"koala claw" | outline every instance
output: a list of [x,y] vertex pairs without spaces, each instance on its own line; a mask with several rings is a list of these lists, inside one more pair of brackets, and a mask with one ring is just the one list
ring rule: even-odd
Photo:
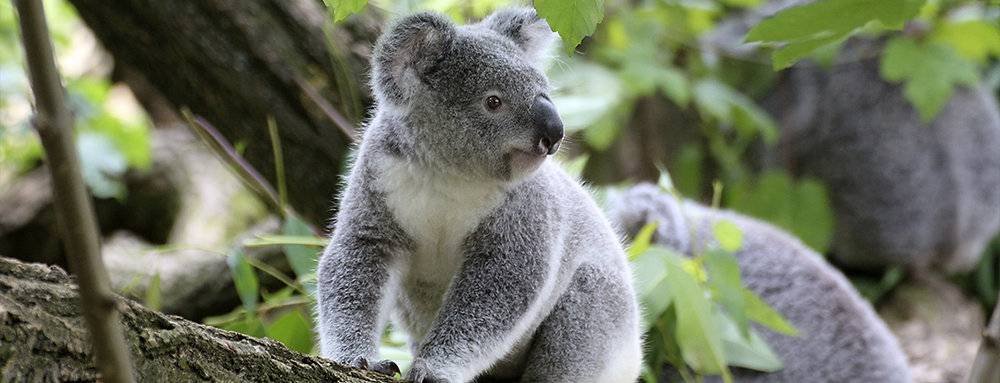
[[354,359],[351,365],[356,368],[368,370],[391,376],[402,373],[399,368],[393,360],[382,360],[372,364],[363,356],[359,356]]

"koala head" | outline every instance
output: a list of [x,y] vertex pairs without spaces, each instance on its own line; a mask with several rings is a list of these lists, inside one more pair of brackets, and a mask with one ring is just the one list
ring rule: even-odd
[[397,139],[421,163],[449,173],[470,177],[515,180],[531,173],[550,155],[555,153],[563,136],[562,124],[548,95],[549,85],[541,69],[544,58],[556,37],[544,20],[540,19],[531,8],[500,10],[476,24],[457,26],[441,15],[426,13],[412,15],[395,22],[379,39],[372,57],[372,86],[378,105],[378,111],[402,122]]

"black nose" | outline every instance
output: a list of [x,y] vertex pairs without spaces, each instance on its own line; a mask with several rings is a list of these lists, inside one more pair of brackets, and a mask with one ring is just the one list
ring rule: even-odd
[[537,140],[537,144],[549,155],[553,154],[558,150],[560,141],[563,137],[563,125],[551,101],[545,95],[540,95],[535,98],[534,103],[531,109],[533,123]]

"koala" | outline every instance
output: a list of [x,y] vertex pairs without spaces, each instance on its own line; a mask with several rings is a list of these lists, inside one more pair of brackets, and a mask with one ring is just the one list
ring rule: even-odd
[[[849,268],[874,269],[900,264],[915,269],[941,269],[947,272],[971,270],[992,238],[1000,231],[1000,113],[995,96],[983,87],[958,88],[945,108],[929,123],[923,122],[904,94],[901,84],[888,83],[880,77],[878,56],[884,47],[883,41],[855,38],[845,43],[834,65],[828,70],[806,60],[781,73],[774,91],[760,102],[776,118],[782,131],[781,143],[763,151],[762,166],[787,166],[795,173],[823,180],[830,192],[836,222],[832,250],[833,259]],[[741,43],[746,31],[760,19],[783,8],[809,1],[771,1],[761,9],[723,23],[719,30],[706,39],[707,51],[723,52],[740,57],[753,57],[756,47]]]
[[[616,193],[610,193],[606,207],[609,219],[628,235],[634,235],[648,222],[658,222],[652,241],[686,255],[698,254],[713,239],[712,227],[718,220],[727,220],[737,225],[743,232],[743,246],[736,254],[744,284],[779,312],[800,331],[797,337],[783,335],[755,325],[758,332],[785,364],[783,369],[772,374],[743,369],[734,369],[734,380],[740,382],[887,382],[911,382],[911,377],[905,356],[897,341],[871,307],[854,289],[844,276],[794,237],[773,226],[735,213],[711,209],[691,201],[683,201],[648,184],[642,184]],[[676,371],[667,371],[668,378]]]
[[528,382],[636,382],[642,361],[638,308],[629,267],[619,239],[588,192],[547,157],[557,151],[563,135],[563,126],[548,95],[549,86],[540,66],[556,36],[531,8],[500,10],[475,25],[457,26],[437,13],[420,13],[397,20],[380,37],[373,52],[371,84],[376,104],[348,175],[331,236],[318,266],[318,328],[322,355],[335,361],[386,372],[395,365],[378,359],[377,346],[384,327],[390,321],[408,334],[414,359],[407,377],[415,382],[521,381]]

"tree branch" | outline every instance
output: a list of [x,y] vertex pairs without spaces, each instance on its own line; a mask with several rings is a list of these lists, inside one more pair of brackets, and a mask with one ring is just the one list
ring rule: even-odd
[[134,380],[107,274],[100,256],[99,236],[93,210],[88,193],[84,185],[73,139],[72,118],[64,99],[64,92],[55,64],[41,0],[19,0],[15,2],[17,8],[30,79],[36,105],[36,113],[32,122],[40,137],[51,172],[54,201],[58,224],[71,269],[78,276],[82,290],[80,302],[104,382],[130,382]]
[[[149,310],[134,302],[116,296],[121,309],[122,322],[139,381],[178,382],[200,381],[389,383],[394,381],[390,378],[373,372],[354,369],[320,358],[291,351],[276,341],[256,338],[203,325]],[[98,374],[88,345],[89,341],[76,303],[79,290],[68,275],[57,267],[23,263],[0,256],[0,382],[66,381],[92,381],[105,378]]]

